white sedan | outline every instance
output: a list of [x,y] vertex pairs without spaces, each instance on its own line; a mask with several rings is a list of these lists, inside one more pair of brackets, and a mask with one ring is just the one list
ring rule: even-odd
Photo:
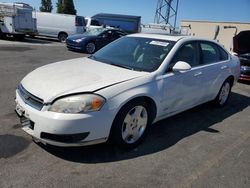
[[16,89],[16,111],[20,118],[24,130],[36,140],[58,146],[77,146],[101,143],[110,140],[119,147],[130,149],[136,147],[145,137],[151,124],[168,117],[212,100],[218,106],[223,106],[228,100],[232,86],[238,79],[240,71],[239,59],[231,55],[220,45],[213,41],[193,37],[144,34],[134,34],[122,38],[108,45],[91,56],[82,58],[59,62],[41,67],[28,74],[21,82]]

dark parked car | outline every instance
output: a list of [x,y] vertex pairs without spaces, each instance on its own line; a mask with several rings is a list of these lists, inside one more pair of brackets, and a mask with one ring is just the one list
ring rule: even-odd
[[111,42],[121,37],[126,35],[126,33],[118,29],[108,28],[95,28],[91,29],[82,34],[74,35],[68,37],[66,41],[67,48],[71,50],[82,51],[84,51],[91,54],[100,49]]
[[239,80],[243,80],[250,81],[250,53],[245,53],[247,54],[243,54],[239,55],[239,57],[241,64],[241,73],[239,79]]
[[237,35],[234,38],[234,52],[236,52],[237,53],[241,63],[241,73],[239,79],[240,80],[250,81],[250,41],[250,30],[245,30],[247,31],[242,31]]

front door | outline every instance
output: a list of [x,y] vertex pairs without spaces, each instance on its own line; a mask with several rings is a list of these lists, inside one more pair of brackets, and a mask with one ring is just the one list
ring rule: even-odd
[[[185,43],[182,47],[180,47],[170,64],[166,74],[162,76],[163,90],[163,95],[161,103],[162,104],[161,108],[161,116],[167,116],[189,108],[194,106],[200,103],[203,95],[204,95],[205,89],[203,86],[203,75],[202,68],[200,68],[200,55],[199,44],[196,42]],[[191,70],[186,71],[176,72],[172,71],[172,68],[177,61],[183,61],[187,63],[192,67]]]

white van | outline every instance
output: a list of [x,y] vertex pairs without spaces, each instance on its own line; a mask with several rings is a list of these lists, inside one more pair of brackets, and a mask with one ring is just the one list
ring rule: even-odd
[[43,36],[58,38],[60,42],[65,42],[66,38],[70,35],[75,34],[80,34],[84,32],[85,21],[84,17],[80,16],[73,15],[59,14],[40,12],[33,12],[34,16],[37,20],[37,25],[38,35]]

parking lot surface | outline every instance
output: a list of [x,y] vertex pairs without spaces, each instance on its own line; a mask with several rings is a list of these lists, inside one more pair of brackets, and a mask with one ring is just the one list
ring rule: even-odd
[[38,67],[57,61],[86,56],[87,55],[68,51],[64,45],[55,41],[49,41],[37,39],[27,39],[23,42],[8,40],[0,40],[0,161],[0,187],[121,187],[227,187],[250,187],[250,86],[246,83],[239,83],[233,88],[231,97],[228,104],[223,108],[215,108],[209,104],[205,104],[162,121],[152,126],[149,136],[138,148],[128,152],[118,150],[107,144],[93,146],[73,148],[63,148],[33,143],[31,138],[22,131],[14,110],[15,106],[14,101],[15,87],[26,74]]

